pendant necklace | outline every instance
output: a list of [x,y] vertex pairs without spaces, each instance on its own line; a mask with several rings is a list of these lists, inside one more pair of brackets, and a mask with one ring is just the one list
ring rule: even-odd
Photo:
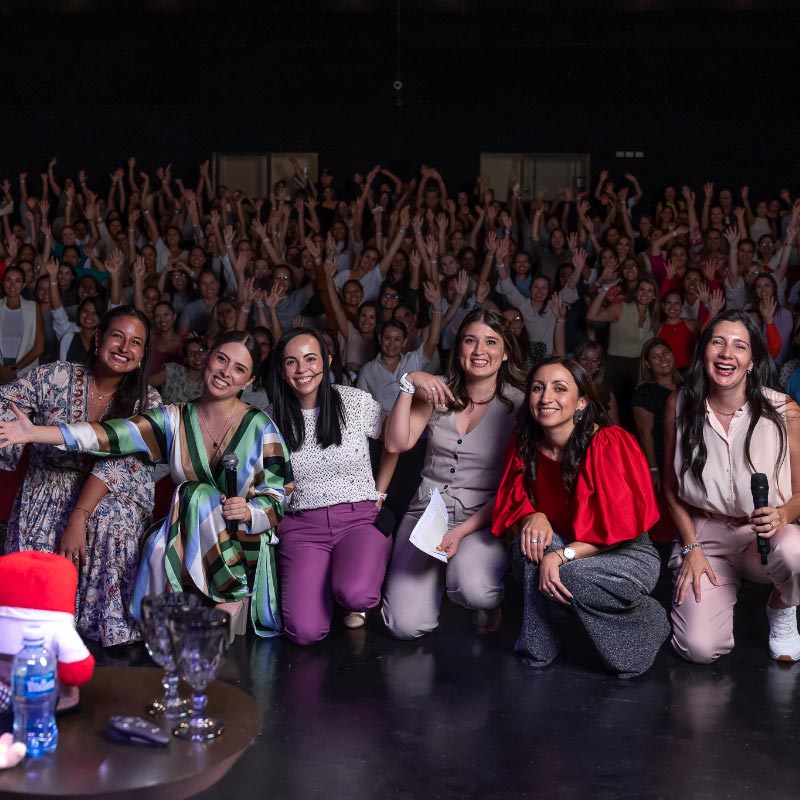
[[89,402],[94,401],[101,404],[106,398],[109,398],[102,407],[102,410],[97,419],[102,419],[106,413],[116,391],[117,387],[113,388],[107,392],[101,394],[95,391],[96,382],[94,381],[93,376],[90,375],[88,381],[88,388]]
[[197,408],[201,422],[212,443],[212,447],[215,452],[214,455],[216,456],[220,446],[232,424],[232,417],[235,407],[235,403],[234,406],[223,424],[224,428],[221,434],[217,438],[213,435],[209,427],[208,422],[202,409],[198,404]]

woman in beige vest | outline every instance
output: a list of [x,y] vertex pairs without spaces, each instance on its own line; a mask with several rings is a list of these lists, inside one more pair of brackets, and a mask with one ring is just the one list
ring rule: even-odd
[[[452,601],[475,611],[474,620],[480,632],[491,632],[499,628],[504,576],[508,568],[507,546],[490,533],[493,503],[502,474],[505,454],[523,397],[524,378],[518,346],[505,319],[497,312],[479,309],[469,313],[460,325],[445,379],[418,371],[400,377],[400,391],[385,428],[385,446],[389,452],[404,452],[412,448],[427,429],[428,443],[420,487],[399,527],[389,565],[382,612],[391,634],[404,640],[417,637],[436,629],[444,589]],[[449,559],[446,565],[417,549],[408,538],[427,505],[433,488],[439,490],[449,513],[449,528],[439,547]]]

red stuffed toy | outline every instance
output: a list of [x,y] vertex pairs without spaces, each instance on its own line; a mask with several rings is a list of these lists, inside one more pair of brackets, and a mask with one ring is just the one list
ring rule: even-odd
[[[10,682],[12,661],[23,645],[22,631],[24,626],[34,623],[42,628],[46,648],[55,654],[58,664],[57,672],[60,686],[59,710],[77,704],[77,690],[65,690],[65,687],[75,687],[88,681],[92,677],[95,661],[75,629],[74,616],[78,575],[74,564],[64,557],[36,551],[22,551],[0,557],[0,681]],[[65,702],[67,694],[71,699]]]

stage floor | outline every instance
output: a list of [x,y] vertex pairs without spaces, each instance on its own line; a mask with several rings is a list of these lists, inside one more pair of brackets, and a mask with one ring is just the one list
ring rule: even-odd
[[[736,620],[737,648],[714,666],[695,666],[680,660],[666,644],[651,671],[640,678],[624,682],[602,671],[579,636],[569,636],[561,659],[545,671],[534,671],[517,662],[511,651],[519,626],[519,594],[510,586],[502,630],[490,637],[473,634],[469,612],[445,602],[439,631],[417,642],[398,642],[387,636],[375,612],[364,630],[347,632],[338,621],[328,639],[313,648],[298,648],[283,640],[236,639],[222,677],[252,694],[265,712],[263,734],[219,784],[197,797],[206,800],[234,797],[304,800],[308,798],[443,798],[573,798],[651,800],[789,799],[800,795],[798,700],[800,664],[786,667],[770,660],[767,648],[766,587],[746,584],[741,591]],[[670,588],[664,575],[656,593],[665,601]],[[130,661],[144,660],[141,653],[130,653]],[[102,655],[107,664],[121,661]]]

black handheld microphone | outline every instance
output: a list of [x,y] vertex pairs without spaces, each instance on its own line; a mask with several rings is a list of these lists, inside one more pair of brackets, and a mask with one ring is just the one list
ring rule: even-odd
[[[225,471],[226,487],[226,495],[229,497],[234,497],[238,495],[237,484],[237,474],[239,459],[237,453],[227,453],[222,458],[222,463]],[[238,522],[235,520],[226,520],[226,528],[229,535],[235,536],[238,529]]]
[[[765,507],[769,505],[769,488],[767,475],[763,473],[754,473],[751,477],[751,488],[754,510]],[[766,565],[771,548],[770,540],[759,535],[757,537],[757,545],[761,560],[761,565]]]

